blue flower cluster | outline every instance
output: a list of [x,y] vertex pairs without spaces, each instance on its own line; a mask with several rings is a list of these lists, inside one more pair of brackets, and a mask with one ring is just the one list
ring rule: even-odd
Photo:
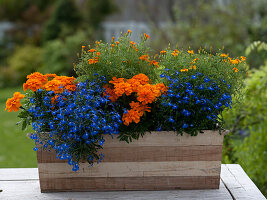
[[[35,140],[36,143],[42,144],[44,148],[51,148],[55,150],[59,159],[67,160],[69,165],[73,166],[72,170],[76,172],[79,168],[79,160],[85,160],[92,165],[94,161],[100,162],[103,158],[104,154],[99,154],[97,150],[101,149],[105,141],[103,135],[109,135],[118,134],[119,126],[121,123],[121,117],[116,111],[113,103],[111,103],[107,96],[103,96],[103,88],[95,81],[91,82],[81,82],[77,84],[77,88],[75,92],[71,92],[66,90],[61,94],[56,94],[52,91],[48,92],[42,90],[38,90],[35,98],[30,99],[32,106],[27,110],[32,114],[33,118],[32,126],[36,133],[31,135],[31,139]],[[102,82],[106,82],[104,77],[100,77]],[[33,150],[39,150],[36,146]]]
[[158,130],[174,130],[180,132],[189,132],[193,135],[197,134],[197,130],[212,129],[217,127],[221,124],[221,120],[218,117],[226,107],[230,107],[231,103],[231,96],[229,93],[230,85],[227,85],[224,80],[214,80],[210,77],[198,72],[190,73],[176,71],[172,72],[166,69],[165,73],[161,74],[160,78],[163,78],[168,88],[167,94],[162,95],[161,99],[160,99],[162,107],[160,111],[164,113],[166,120],[158,126]]

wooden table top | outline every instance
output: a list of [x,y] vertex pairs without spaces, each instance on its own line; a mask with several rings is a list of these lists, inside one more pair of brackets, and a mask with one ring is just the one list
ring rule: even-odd
[[234,199],[247,200],[263,200],[267,199],[263,195],[243,170],[239,164],[222,164],[220,188],[212,190],[183,190],[161,191],[127,191],[105,192],[72,192],[50,193],[41,193],[38,178],[38,168],[0,168],[0,200],[74,200],[104,200],[108,199],[109,200],[113,199],[118,200],[166,200],[183,199],[210,200],[230,200]]

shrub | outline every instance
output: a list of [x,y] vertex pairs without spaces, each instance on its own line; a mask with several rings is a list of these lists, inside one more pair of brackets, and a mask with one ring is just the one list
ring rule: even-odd
[[42,53],[42,49],[39,47],[34,46],[30,45],[24,45],[26,46],[21,46],[16,48],[14,54],[9,56],[7,62],[8,65],[11,70],[14,71],[13,78],[13,82],[18,83],[24,82],[25,81],[25,77],[26,75],[38,70],[42,65],[42,57],[41,59]]

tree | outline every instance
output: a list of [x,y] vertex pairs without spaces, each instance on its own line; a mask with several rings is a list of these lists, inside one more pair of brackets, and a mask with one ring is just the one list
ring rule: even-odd
[[44,28],[43,35],[43,41],[46,41],[55,39],[59,37],[62,33],[62,32],[67,30],[67,34],[71,34],[75,32],[81,21],[81,17],[79,13],[78,9],[75,4],[72,0],[59,0],[56,4],[55,9],[51,17],[47,22]]

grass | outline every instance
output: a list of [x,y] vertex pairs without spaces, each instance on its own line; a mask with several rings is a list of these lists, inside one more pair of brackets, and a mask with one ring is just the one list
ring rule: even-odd
[[37,167],[36,154],[33,150],[34,142],[30,139],[26,137],[27,132],[32,132],[32,128],[31,130],[30,127],[26,131],[22,131],[20,126],[15,125],[20,119],[16,117],[18,113],[4,111],[5,107],[5,103],[7,98],[12,96],[15,91],[23,92],[17,88],[6,88],[4,89],[0,89],[0,168],[14,168],[33,167]]

